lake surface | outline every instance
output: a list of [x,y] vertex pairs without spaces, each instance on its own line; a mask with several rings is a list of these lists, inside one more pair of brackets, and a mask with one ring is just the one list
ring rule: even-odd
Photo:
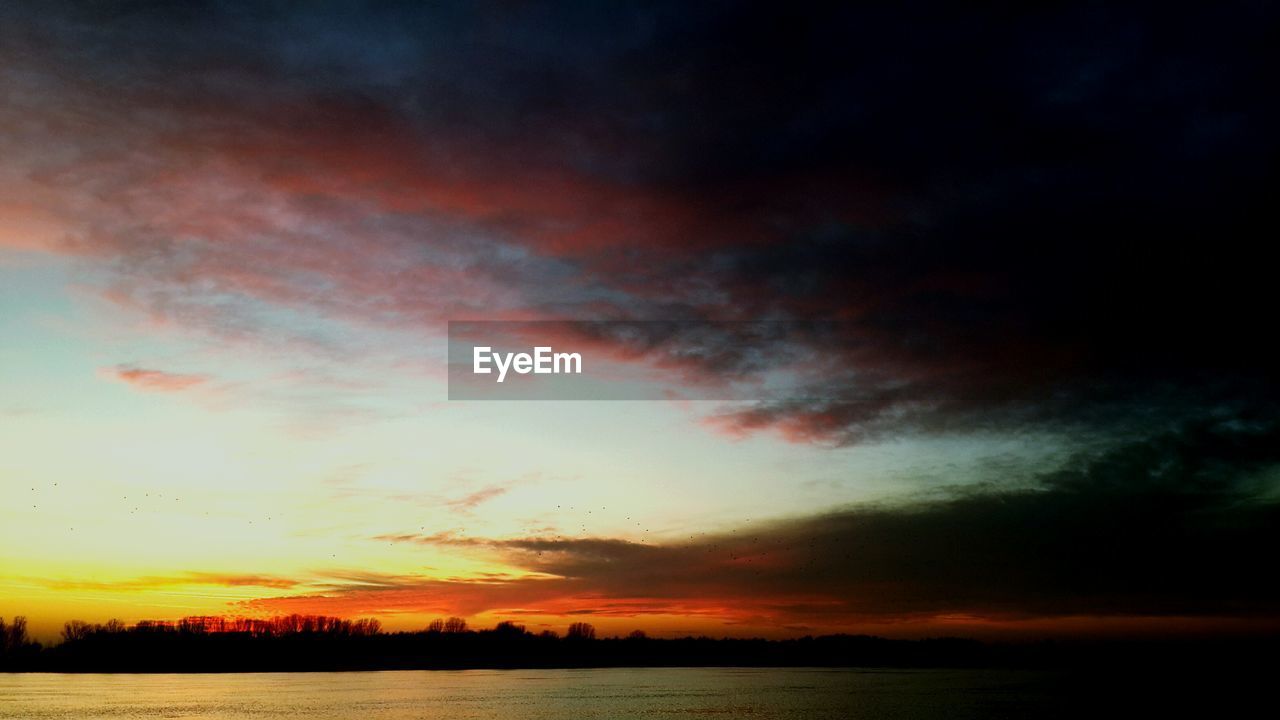
[[0,718],[57,719],[180,718],[215,720],[282,718],[385,720],[429,720],[589,718],[733,718],[811,720],[822,718],[938,718],[1041,717],[1053,702],[1043,675],[1008,671],[690,668],[659,669],[505,670],[149,675],[0,674]]

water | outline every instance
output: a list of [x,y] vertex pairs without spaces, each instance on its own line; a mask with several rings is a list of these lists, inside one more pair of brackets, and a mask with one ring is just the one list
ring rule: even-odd
[[739,718],[791,720],[829,718],[898,718],[1037,717],[1053,705],[1042,678],[1034,674],[1003,671],[690,668],[661,669],[512,670],[131,675],[0,674],[0,718],[93,720],[181,718],[207,720],[282,718],[385,720],[432,720],[588,718]]

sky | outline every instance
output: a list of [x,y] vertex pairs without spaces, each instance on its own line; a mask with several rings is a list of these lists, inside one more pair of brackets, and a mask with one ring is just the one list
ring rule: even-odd
[[[1268,76],[1276,11],[1264,2],[1138,10],[1090,3],[964,8],[934,2],[838,8],[744,3],[53,3],[0,3],[0,503],[0,617],[27,615],[36,636],[53,639],[64,621],[303,613],[379,618],[388,629],[418,629],[441,615],[557,630],[586,619],[602,633],[781,637],[834,632],[1012,638],[1275,631],[1280,619],[1280,583],[1269,569],[1280,539],[1280,443],[1274,310],[1278,104]],[[729,331],[684,337],[567,336],[684,389],[791,373],[789,386],[738,401],[460,401],[447,399],[447,322],[561,320],[830,323],[745,345]]]

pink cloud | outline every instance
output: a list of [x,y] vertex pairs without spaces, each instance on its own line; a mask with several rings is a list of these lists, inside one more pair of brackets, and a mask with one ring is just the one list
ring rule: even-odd
[[173,373],[160,370],[141,368],[130,365],[119,365],[113,368],[105,368],[101,372],[109,377],[126,383],[145,391],[162,392],[177,392],[187,390],[208,382],[209,377],[205,375]]

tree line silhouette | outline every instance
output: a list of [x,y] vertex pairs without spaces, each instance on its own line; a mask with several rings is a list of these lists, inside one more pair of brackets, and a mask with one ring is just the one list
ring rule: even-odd
[[422,631],[384,632],[376,619],[353,620],[311,615],[290,615],[265,619],[206,616],[187,617],[177,621],[142,621],[130,626],[116,619],[96,625],[75,620],[65,622],[59,642],[46,647],[30,638],[25,617],[0,622],[0,671],[101,672],[228,672],[417,669],[729,666],[746,667],[1047,667],[1147,666],[1213,658],[1215,663],[1250,662],[1275,655],[1276,639],[1200,641],[1196,642],[1059,644],[1055,643],[991,644],[960,638],[897,640],[861,635],[830,635],[779,640],[695,637],[656,639],[639,630],[622,637],[599,637],[591,623],[574,622],[563,635],[549,629],[534,633],[509,620],[487,629],[473,629],[460,617],[435,619]]
[[206,616],[187,617],[177,621],[143,621],[130,625],[114,619],[97,625],[76,620],[65,622],[59,642],[46,647],[29,639],[25,618],[15,618],[5,631],[0,650],[0,671],[115,672],[292,671],[311,670],[606,667],[629,666],[698,666],[972,665],[981,662],[983,644],[959,639],[901,641],[862,636],[839,635],[789,640],[686,638],[654,640],[639,629],[623,637],[600,638],[591,623],[573,622],[563,635],[552,630],[533,632],[510,620],[485,629],[471,629],[462,617],[435,619],[423,631],[383,632],[377,619],[351,620],[323,616],[290,615],[265,619]]

